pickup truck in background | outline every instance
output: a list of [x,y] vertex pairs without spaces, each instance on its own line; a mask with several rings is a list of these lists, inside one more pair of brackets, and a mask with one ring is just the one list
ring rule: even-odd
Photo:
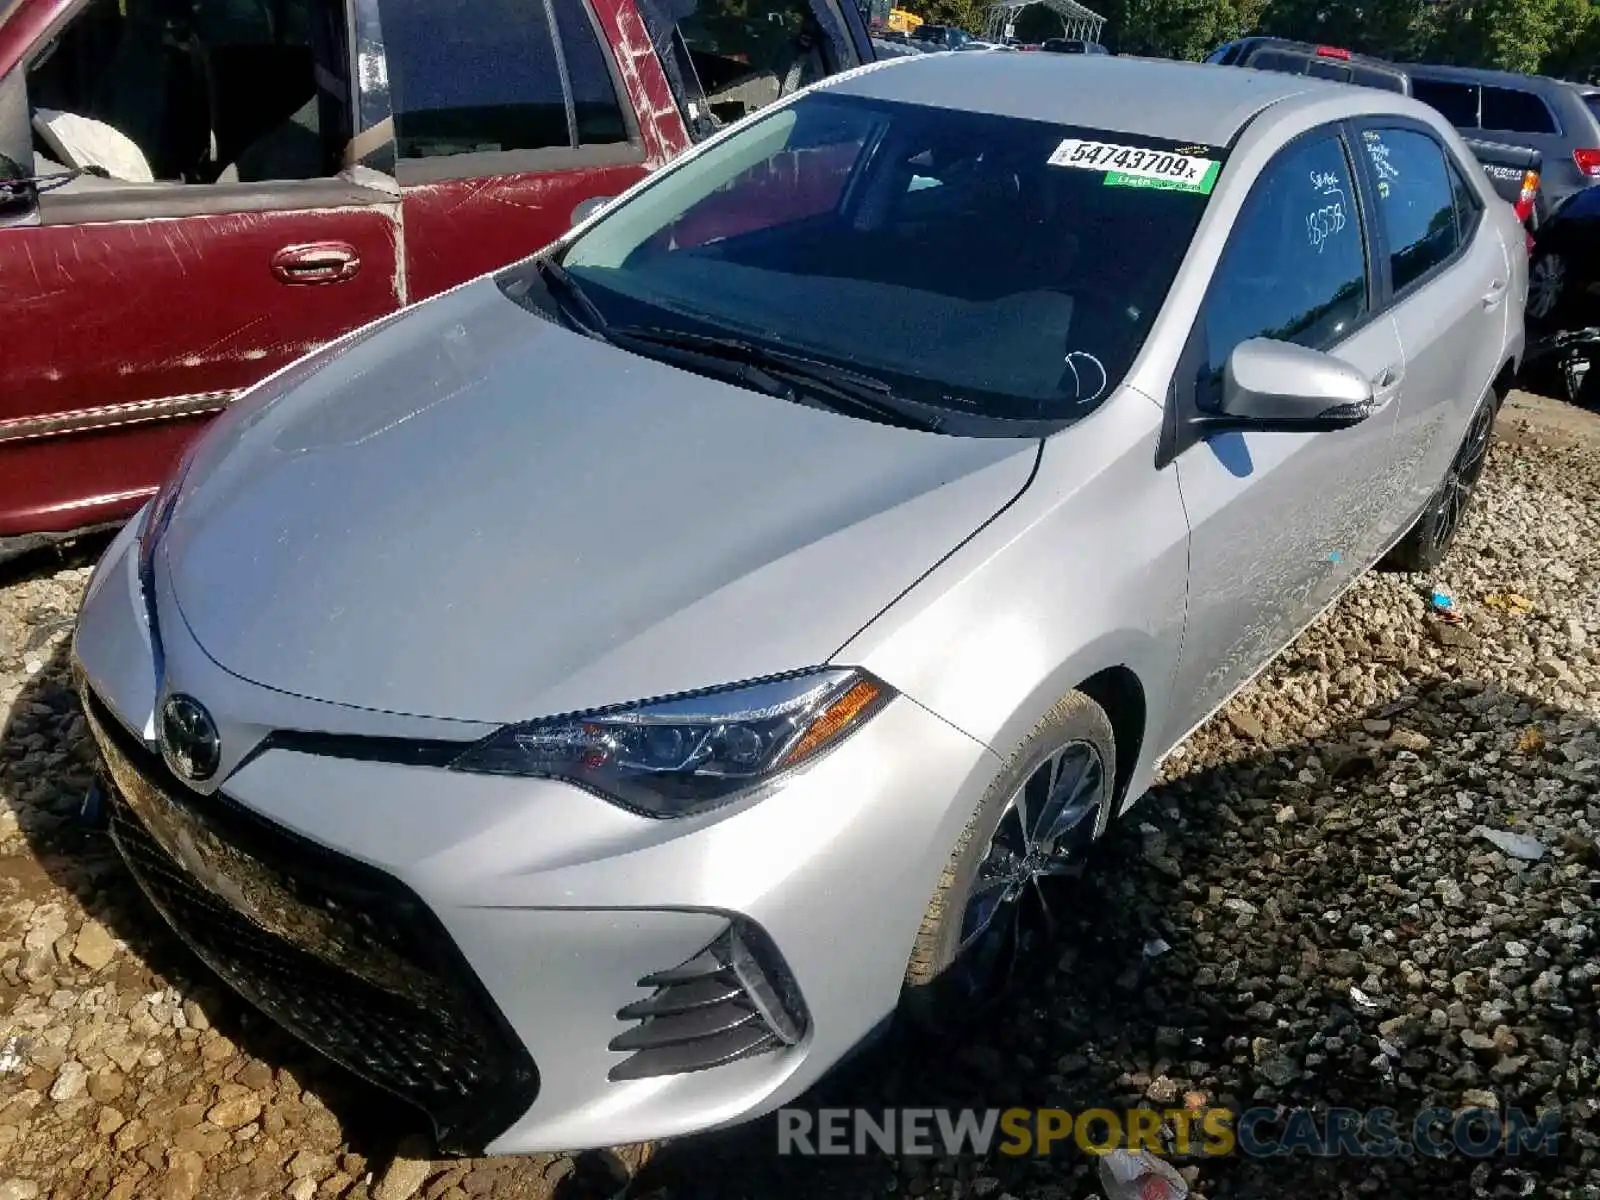
[[537,250],[568,230],[578,209],[619,192],[717,128],[820,78],[875,57],[854,0],[248,0],[0,0],[0,559],[55,536],[125,519],[149,496],[202,422],[268,373],[354,328]]
[[[1344,48],[1263,36],[1251,36],[1222,45],[1205,58],[1206,63],[1296,74],[1416,95],[1412,69],[1383,59],[1355,53]],[[1514,205],[1531,236],[1543,211],[1540,201],[1543,165],[1541,152],[1534,148],[1469,137],[1464,131],[1464,140],[1485,171],[1498,195]]]

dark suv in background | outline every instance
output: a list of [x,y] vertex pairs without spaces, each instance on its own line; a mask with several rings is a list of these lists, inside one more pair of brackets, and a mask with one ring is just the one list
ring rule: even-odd
[[1205,58],[1204,62],[1310,76],[1410,94],[1408,79],[1405,71],[1388,62],[1335,47],[1264,36],[1251,36],[1222,45]]
[[[1222,45],[1205,58],[1206,63],[1300,75],[1415,95],[1417,86],[1409,67],[1337,47],[1264,36],[1252,36]],[[1530,146],[1483,139],[1466,130],[1462,135],[1499,195],[1515,206],[1520,217],[1532,230],[1544,209],[1541,200],[1541,151]]]
[[1506,72],[1452,66],[1408,65],[1414,95],[1439,110],[1466,138],[1482,137],[1539,151],[1542,157],[1542,182],[1535,242],[1529,268],[1528,318],[1540,324],[1559,323],[1572,314],[1570,301],[1581,297],[1600,276],[1600,257],[1593,246],[1600,226],[1600,196],[1590,186],[1600,181],[1600,87]]
[[1466,137],[1482,135],[1498,143],[1522,145],[1541,151],[1543,159],[1542,189],[1546,206],[1553,213],[1573,194],[1600,179],[1600,88],[1544,77],[1462,67],[1405,64],[1404,68],[1411,76],[1414,96],[1439,110]]

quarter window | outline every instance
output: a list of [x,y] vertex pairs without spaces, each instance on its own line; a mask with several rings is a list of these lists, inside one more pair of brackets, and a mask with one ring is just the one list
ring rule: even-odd
[[1450,258],[1460,244],[1456,216],[1454,191],[1444,151],[1434,139],[1415,130],[1388,128],[1363,130],[1362,139],[1374,179],[1379,217],[1387,240],[1393,288],[1398,293]]
[[1483,87],[1482,92],[1482,128],[1488,130],[1530,134],[1555,134],[1559,132],[1552,113],[1541,97],[1529,92],[1501,87]]
[[1242,210],[1214,277],[1204,309],[1207,358],[1201,394],[1214,400],[1227,358],[1239,343],[1260,336],[1325,351],[1340,342],[1368,309],[1367,267],[1357,197],[1343,138],[1329,134],[1305,140],[1284,151],[1263,173]]

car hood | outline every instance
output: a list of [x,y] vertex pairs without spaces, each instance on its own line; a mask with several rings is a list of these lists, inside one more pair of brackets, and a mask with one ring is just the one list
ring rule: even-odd
[[662,695],[821,663],[1026,486],[1037,457],[1035,440],[955,438],[874,423],[761,395],[613,348],[559,327],[513,303],[487,278],[426,303],[337,347],[314,372],[306,362],[241,400],[197,444],[160,548],[183,621],[204,651],[229,672],[274,689],[349,705],[414,715],[503,722]]

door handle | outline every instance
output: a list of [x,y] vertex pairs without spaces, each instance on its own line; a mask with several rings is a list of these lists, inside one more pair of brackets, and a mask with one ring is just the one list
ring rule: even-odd
[[360,266],[360,257],[354,246],[344,242],[330,241],[287,246],[276,252],[271,259],[271,269],[276,278],[287,284],[319,284],[343,282],[356,276]]
[[1507,289],[1507,281],[1502,279],[1494,281],[1483,297],[1483,304],[1486,309],[1494,309],[1504,299]]

